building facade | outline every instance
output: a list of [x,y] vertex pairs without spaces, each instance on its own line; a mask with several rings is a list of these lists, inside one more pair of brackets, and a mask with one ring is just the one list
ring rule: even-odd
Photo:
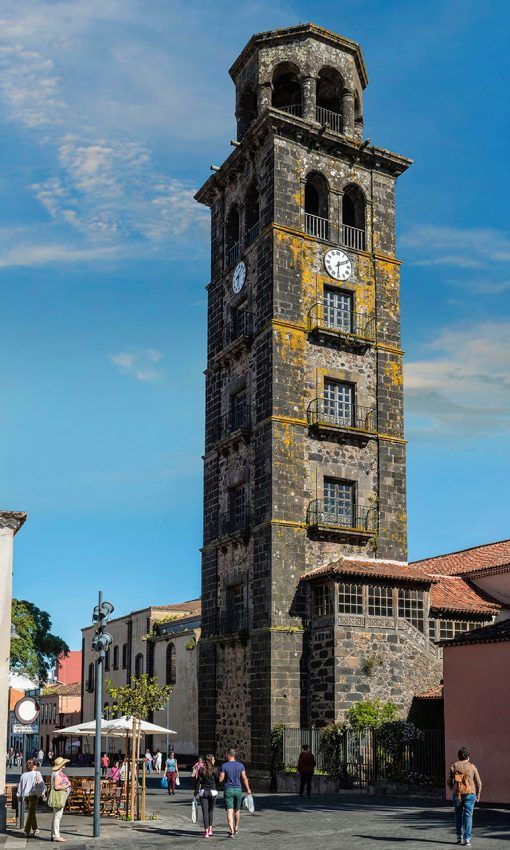
[[[105,683],[109,679],[115,687],[129,685],[133,679],[145,673],[156,677],[161,685],[170,684],[173,690],[167,707],[153,715],[152,721],[177,732],[168,742],[180,754],[196,754],[198,750],[197,687],[197,656],[196,645],[200,636],[200,599],[183,603],[148,607],[108,621],[108,630],[114,639],[105,657],[102,698],[103,716],[111,716],[111,701]],[[82,721],[89,721],[95,718],[96,671],[96,654],[92,651],[93,625],[82,630],[82,642],[84,678],[82,685]],[[150,748],[165,751],[168,738],[155,736],[146,742]]]
[[51,751],[54,755],[62,755],[72,752],[73,740],[63,736],[57,736],[53,734],[55,730],[76,725],[81,721],[81,680],[73,683],[48,686],[41,692],[39,722],[40,748],[47,758]]
[[82,677],[82,654],[81,650],[72,650],[66,655],[62,655],[57,658],[53,675],[54,681],[59,684],[70,685],[81,681]]
[[277,722],[296,726],[342,719],[347,707],[369,695],[394,699],[405,711],[415,691],[436,685],[441,671],[440,653],[427,627],[436,581],[406,563],[406,484],[399,276],[400,263],[395,254],[395,182],[411,161],[363,140],[363,93],[368,80],[360,47],[352,41],[311,24],[254,35],[230,70],[236,89],[237,140],[232,153],[197,193],[197,200],[211,208],[211,278],[208,288],[208,348],[206,378],[206,423],[199,730],[200,751],[221,752],[234,741],[254,769],[268,770],[270,731]]

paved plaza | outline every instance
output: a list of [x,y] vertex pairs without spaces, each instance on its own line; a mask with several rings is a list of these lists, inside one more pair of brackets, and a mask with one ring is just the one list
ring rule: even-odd
[[[348,794],[315,797],[308,801],[286,794],[257,794],[255,814],[243,813],[240,832],[234,841],[248,850],[264,848],[279,850],[312,850],[328,850],[335,847],[344,850],[393,850],[400,847],[409,850],[439,847],[456,846],[451,807],[442,801],[410,800],[371,797],[364,794]],[[158,815],[158,819],[134,824],[103,818],[99,842],[93,839],[91,818],[65,814],[62,823],[62,834],[71,850],[80,850],[99,846],[103,848],[122,848],[191,847],[203,841],[200,824],[193,825],[190,816],[191,795],[187,781],[172,799],[155,784],[148,792],[147,811]],[[473,846],[482,850],[510,848],[510,812],[507,808],[483,806],[476,811]],[[28,843],[34,847],[40,842],[49,842],[50,813],[44,806],[39,817],[40,835],[38,840],[25,841],[18,830],[10,829],[8,836],[0,836],[0,848],[7,850],[23,850]],[[215,812],[215,834],[211,842],[229,843],[221,794]]]

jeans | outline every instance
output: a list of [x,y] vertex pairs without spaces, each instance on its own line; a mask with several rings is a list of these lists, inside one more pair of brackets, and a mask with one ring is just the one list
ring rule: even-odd
[[463,832],[465,840],[469,840],[471,836],[473,812],[476,800],[476,795],[472,793],[460,796],[455,795],[453,799],[455,810],[455,817],[456,833],[458,838],[462,837]]
[[166,771],[166,776],[168,783],[168,791],[169,795],[175,793],[176,781],[177,774],[176,771]]
[[204,828],[206,830],[213,825],[213,817],[216,795],[212,795],[210,790],[206,789],[200,797],[199,797],[202,809],[203,816]]
[[300,786],[299,795],[302,796],[306,785],[307,795],[309,798],[311,794],[311,788],[313,776],[313,772],[300,772]]

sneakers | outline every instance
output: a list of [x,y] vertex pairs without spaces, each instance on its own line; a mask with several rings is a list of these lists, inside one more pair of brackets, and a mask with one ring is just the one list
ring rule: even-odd
[[457,842],[456,840],[457,845],[462,845],[463,841],[462,837],[457,837]]

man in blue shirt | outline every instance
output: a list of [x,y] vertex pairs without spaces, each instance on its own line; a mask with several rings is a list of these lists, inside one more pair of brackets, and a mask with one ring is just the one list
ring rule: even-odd
[[222,764],[218,782],[224,782],[224,799],[229,829],[229,837],[233,838],[239,829],[240,813],[242,798],[242,784],[244,784],[247,793],[251,794],[250,786],[245,769],[244,764],[236,759],[236,752],[233,748],[228,750],[227,755],[227,761]]

